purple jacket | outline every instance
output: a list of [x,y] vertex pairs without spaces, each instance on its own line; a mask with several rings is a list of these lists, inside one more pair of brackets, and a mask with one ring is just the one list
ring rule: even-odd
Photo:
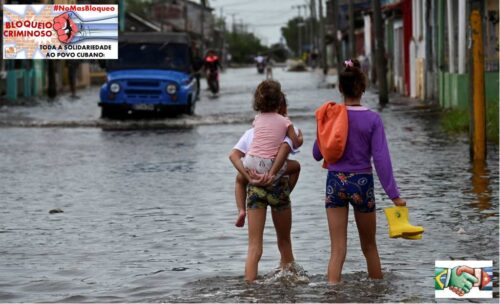
[[[400,194],[395,180],[393,174],[391,161],[382,121],[378,113],[372,111],[364,107],[354,106],[348,106],[348,119],[349,123],[348,134],[346,145],[342,158],[334,164],[328,164],[328,170],[332,171],[356,173],[372,173],[371,159],[372,157],[377,174],[386,193],[391,199],[398,198]],[[313,156],[318,161],[323,158],[316,140],[313,147]]]

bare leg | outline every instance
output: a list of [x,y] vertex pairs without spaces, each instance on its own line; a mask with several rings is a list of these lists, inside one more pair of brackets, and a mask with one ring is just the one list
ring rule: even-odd
[[354,211],[355,218],[359,234],[361,246],[362,250],[367,262],[368,274],[370,278],[377,279],[382,279],[383,275],[381,269],[381,265],[376,243],[376,212],[365,213]]
[[343,264],[345,260],[347,244],[347,234],[348,212],[348,207],[340,207],[336,208],[326,208],[331,244],[331,254],[328,267],[328,283],[339,283],[341,280],[341,275]]
[[248,209],[248,234],[249,238],[247,258],[245,268],[245,280],[248,282],[253,282],[257,278],[258,268],[258,264],[262,255],[263,249],[263,234],[265,225],[266,215],[266,209]]
[[292,215],[291,208],[287,208],[287,209],[279,211],[272,211],[272,217],[277,237],[277,244],[281,255],[281,259],[280,261],[281,267],[294,261],[293,250],[292,252],[291,234],[290,236],[292,221]]
[[300,173],[301,167],[299,162],[294,160],[287,160],[287,168],[285,171],[284,175],[289,175],[289,183],[290,191],[293,191],[298,181]]
[[235,194],[236,204],[238,211],[238,216],[236,221],[235,224],[236,227],[243,227],[245,223],[246,211],[245,205],[246,195],[246,190],[247,182],[245,178],[240,174],[238,174],[236,178],[235,187]]

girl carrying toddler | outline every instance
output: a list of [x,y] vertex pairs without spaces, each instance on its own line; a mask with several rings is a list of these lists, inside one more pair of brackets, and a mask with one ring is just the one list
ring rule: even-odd
[[[250,281],[257,279],[258,265],[263,249],[263,233],[265,222],[267,205],[271,206],[273,218],[277,234],[279,248],[281,255],[281,267],[294,261],[290,240],[291,220],[291,214],[289,194],[289,181],[282,176],[292,173],[298,177],[298,171],[300,167],[297,162],[285,160],[290,149],[283,145],[285,137],[289,138],[294,149],[299,147],[303,142],[301,134],[297,134],[290,120],[282,114],[286,114],[286,103],[279,83],[272,80],[265,80],[255,90],[253,108],[261,113],[255,117],[253,124],[253,137],[248,153],[241,151],[237,153],[234,148],[230,158],[233,164],[242,176],[237,180],[236,189],[237,206],[240,211],[236,225],[243,226],[246,213],[241,198],[241,188],[248,182],[262,184],[262,180],[273,181],[272,185],[264,188],[256,185],[248,185],[247,190],[246,208],[248,212],[248,227],[249,241],[247,258],[245,270],[245,280]],[[242,161],[237,155],[246,154]],[[258,174],[262,176],[259,183]]]
[[[237,175],[235,185],[235,198],[238,211],[238,216],[234,226],[243,227],[245,222],[246,212],[245,202],[246,198],[246,188],[249,181],[253,184],[264,185],[268,184],[274,180],[278,170],[279,170],[286,160],[286,170],[284,175],[288,176],[290,191],[292,191],[298,181],[300,170],[300,165],[297,161],[291,160],[287,160],[288,155],[298,153],[298,150],[293,148],[292,140],[286,136],[281,143],[275,160],[269,172],[263,175],[259,176],[247,171],[241,161],[249,151],[255,135],[255,129],[251,128],[244,133],[232,150],[229,157],[234,166],[239,172]],[[281,92],[281,97],[280,106],[278,110],[279,114],[285,117],[287,116],[287,105],[285,95]],[[298,136],[300,142],[302,142],[302,134],[299,129],[294,128]],[[261,177],[257,180],[251,177]]]

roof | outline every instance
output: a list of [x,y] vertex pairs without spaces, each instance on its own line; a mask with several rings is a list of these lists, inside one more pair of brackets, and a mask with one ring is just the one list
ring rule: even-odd
[[161,27],[151,22],[132,12],[126,12],[127,17],[129,17],[142,24],[146,27],[153,31],[159,32],[161,31]]
[[175,43],[190,44],[189,36],[185,33],[176,33],[170,32],[166,33],[156,32],[127,32],[119,35],[119,42],[140,43]]

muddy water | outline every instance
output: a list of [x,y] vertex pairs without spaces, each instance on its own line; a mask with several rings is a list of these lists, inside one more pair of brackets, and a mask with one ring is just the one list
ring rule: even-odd
[[[42,101],[31,107],[3,107],[0,111],[0,207],[0,302],[237,302],[367,302],[400,301],[417,302],[434,300],[433,278],[434,260],[492,260],[498,266],[498,146],[489,147],[487,166],[469,163],[467,138],[447,135],[439,128],[439,113],[396,102],[383,109],[377,107],[375,94],[368,93],[365,99],[367,105],[382,114],[390,146],[396,178],[410,208],[411,222],[425,226],[426,231],[422,240],[412,241],[388,238],[386,221],[382,209],[391,205],[377,182],[377,237],[385,278],[380,281],[368,281],[353,219],[350,215],[347,257],[344,268],[344,283],[334,286],[325,285],[326,264],[329,256],[329,240],[323,201],[326,174],[310,155],[315,132],[314,109],[327,99],[339,99],[338,93],[321,85],[321,80],[315,74],[274,71],[288,96],[291,120],[304,131],[305,142],[301,152],[295,157],[302,165],[301,178],[292,196],[293,212],[293,244],[297,262],[306,271],[299,276],[279,276],[274,271],[279,258],[271,221],[266,224],[264,253],[260,267],[261,279],[254,285],[244,284],[242,277],[246,248],[246,230],[233,227],[236,216],[233,195],[234,170],[227,159],[228,152],[249,125],[253,116],[250,103],[252,90],[262,78],[253,69],[230,70],[222,76],[222,91],[220,98],[210,98],[206,92],[196,108],[196,116],[146,122],[120,122],[99,120],[96,88],[82,92],[79,100],[60,99],[51,103]],[[498,271],[495,271],[494,292],[498,298]],[[60,208],[64,213],[49,214],[49,210]]]

